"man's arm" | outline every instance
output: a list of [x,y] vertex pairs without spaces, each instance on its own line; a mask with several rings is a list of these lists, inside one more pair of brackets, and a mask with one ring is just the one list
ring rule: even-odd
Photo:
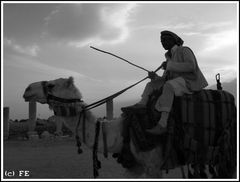
[[181,72],[191,72],[195,71],[196,66],[196,62],[195,57],[192,51],[188,48],[183,48],[183,56],[184,62],[178,62],[168,61],[166,70],[168,71]]

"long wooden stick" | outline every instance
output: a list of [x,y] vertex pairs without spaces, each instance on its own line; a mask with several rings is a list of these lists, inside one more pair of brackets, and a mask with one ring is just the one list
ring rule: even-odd
[[101,52],[111,55],[120,59],[132,65],[141,69],[145,71],[150,72],[150,71],[142,67],[130,62],[130,61],[127,60],[123,58],[109,52],[101,50],[92,46],[89,47],[91,48]]

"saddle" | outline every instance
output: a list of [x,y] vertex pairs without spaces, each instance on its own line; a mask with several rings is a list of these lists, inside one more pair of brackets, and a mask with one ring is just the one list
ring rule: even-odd
[[[137,150],[142,151],[149,151],[161,143],[164,149],[166,160],[162,168],[165,169],[169,169],[173,168],[177,165],[181,165],[193,163],[208,163],[213,165],[217,163],[219,159],[219,154],[223,155],[221,149],[226,148],[231,149],[224,155],[225,159],[227,155],[233,155],[236,150],[236,127],[233,126],[236,125],[236,110],[234,98],[231,94],[225,91],[215,90],[203,90],[190,94],[186,94],[180,97],[175,96],[172,109],[169,117],[168,126],[168,133],[165,135],[157,136],[149,134],[144,130],[154,127],[157,123],[161,116],[159,112],[155,110],[155,105],[158,98],[161,94],[161,90],[155,90],[150,96],[146,109],[142,109],[138,111],[130,112],[124,112],[123,115],[125,119],[125,124],[130,136]],[[223,138],[227,131],[230,142],[222,142]],[[229,159],[228,161],[233,161]]]
[[206,89],[190,94],[186,94],[181,97],[175,97],[171,116],[175,122],[174,123],[174,133],[172,142],[173,142],[174,149],[177,153],[181,153],[184,160],[184,164],[197,164],[202,165],[207,164],[213,167],[218,165],[218,174],[224,177],[228,176],[236,164],[236,148],[237,144],[236,137],[236,107],[233,95],[223,90],[215,90]]

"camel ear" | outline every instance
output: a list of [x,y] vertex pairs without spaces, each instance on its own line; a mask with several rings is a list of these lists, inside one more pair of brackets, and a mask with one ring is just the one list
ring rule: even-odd
[[71,87],[69,86],[73,85],[74,81],[73,77],[69,77],[67,81],[67,85],[66,83],[67,87]]

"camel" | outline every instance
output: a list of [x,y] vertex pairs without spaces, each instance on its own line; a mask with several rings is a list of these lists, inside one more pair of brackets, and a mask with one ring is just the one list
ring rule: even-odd
[[[161,166],[162,156],[161,157],[162,149],[160,145],[158,147],[148,152],[137,152],[132,142],[131,142],[130,146],[135,158],[140,165],[142,177],[153,178],[161,178],[162,176]],[[67,78],[61,78],[54,80],[48,81],[46,84],[47,90],[53,95],[60,98],[69,99],[82,99],[82,95],[75,85],[72,77]],[[120,117],[112,120],[108,120],[104,119],[100,121],[105,124],[107,140],[107,149],[109,153],[120,153],[123,143],[123,138],[121,135],[123,118]],[[31,84],[27,87],[23,96],[26,102],[35,101],[44,104],[48,103],[50,108],[53,109],[53,104],[49,104],[41,82],[36,82]],[[85,145],[91,149],[92,149],[94,144],[95,128],[97,118],[93,115],[90,110],[86,112],[86,126],[85,130],[86,139],[84,142]],[[75,134],[75,129],[79,118],[79,114],[75,116],[66,117],[58,116],[57,117],[61,121]],[[104,151],[104,145],[102,140],[100,140],[98,146],[98,152],[103,153]],[[86,105],[85,101],[77,104],[77,109],[80,114],[82,107]],[[78,132],[82,133],[83,129],[81,124]],[[101,128],[99,136],[101,136],[103,132]],[[82,142],[82,137],[80,137]],[[139,168],[135,170],[139,170]]]
[[[31,83],[26,89],[23,96],[26,102],[33,101],[38,102],[42,104],[48,104],[50,109],[55,109],[60,102],[50,102],[48,96],[50,95],[57,98],[62,98],[65,100],[79,100],[75,103],[67,103],[68,105],[72,105],[75,109],[77,115],[73,116],[56,116],[76,135],[79,131],[80,135],[80,140],[88,147],[92,149],[94,145],[95,129],[97,120],[104,125],[106,137],[107,149],[108,153],[120,153],[123,146],[123,139],[122,135],[123,125],[123,117],[116,118],[111,120],[103,119],[100,120],[94,116],[94,114],[89,110],[85,111],[86,118],[85,127],[81,124],[79,126],[77,131],[76,128],[79,118],[79,116],[83,108],[87,105],[82,99],[82,94],[74,84],[73,76],[68,78],[61,78],[49,81],[42,81]],[[130,142],[130,149],[135,159],[139,165],[137,167],[139,178],[162,178],[163,172],[161,168],[164,160],[163,155],[163,146],[160,144],[151,150],[144,152],[137,150],[132,140]],[[102,140],[99,140],[98,148],[98,152],[104,153],[104,147],[106,146]],[[103,129],[100,126],[100,137],[103,133]],[[81,117],[80,123],[84,122],[83,121],[83,117]],[[84,136],[86,138],[83,140]],[[83,137],[83,133],[85,134]]]

